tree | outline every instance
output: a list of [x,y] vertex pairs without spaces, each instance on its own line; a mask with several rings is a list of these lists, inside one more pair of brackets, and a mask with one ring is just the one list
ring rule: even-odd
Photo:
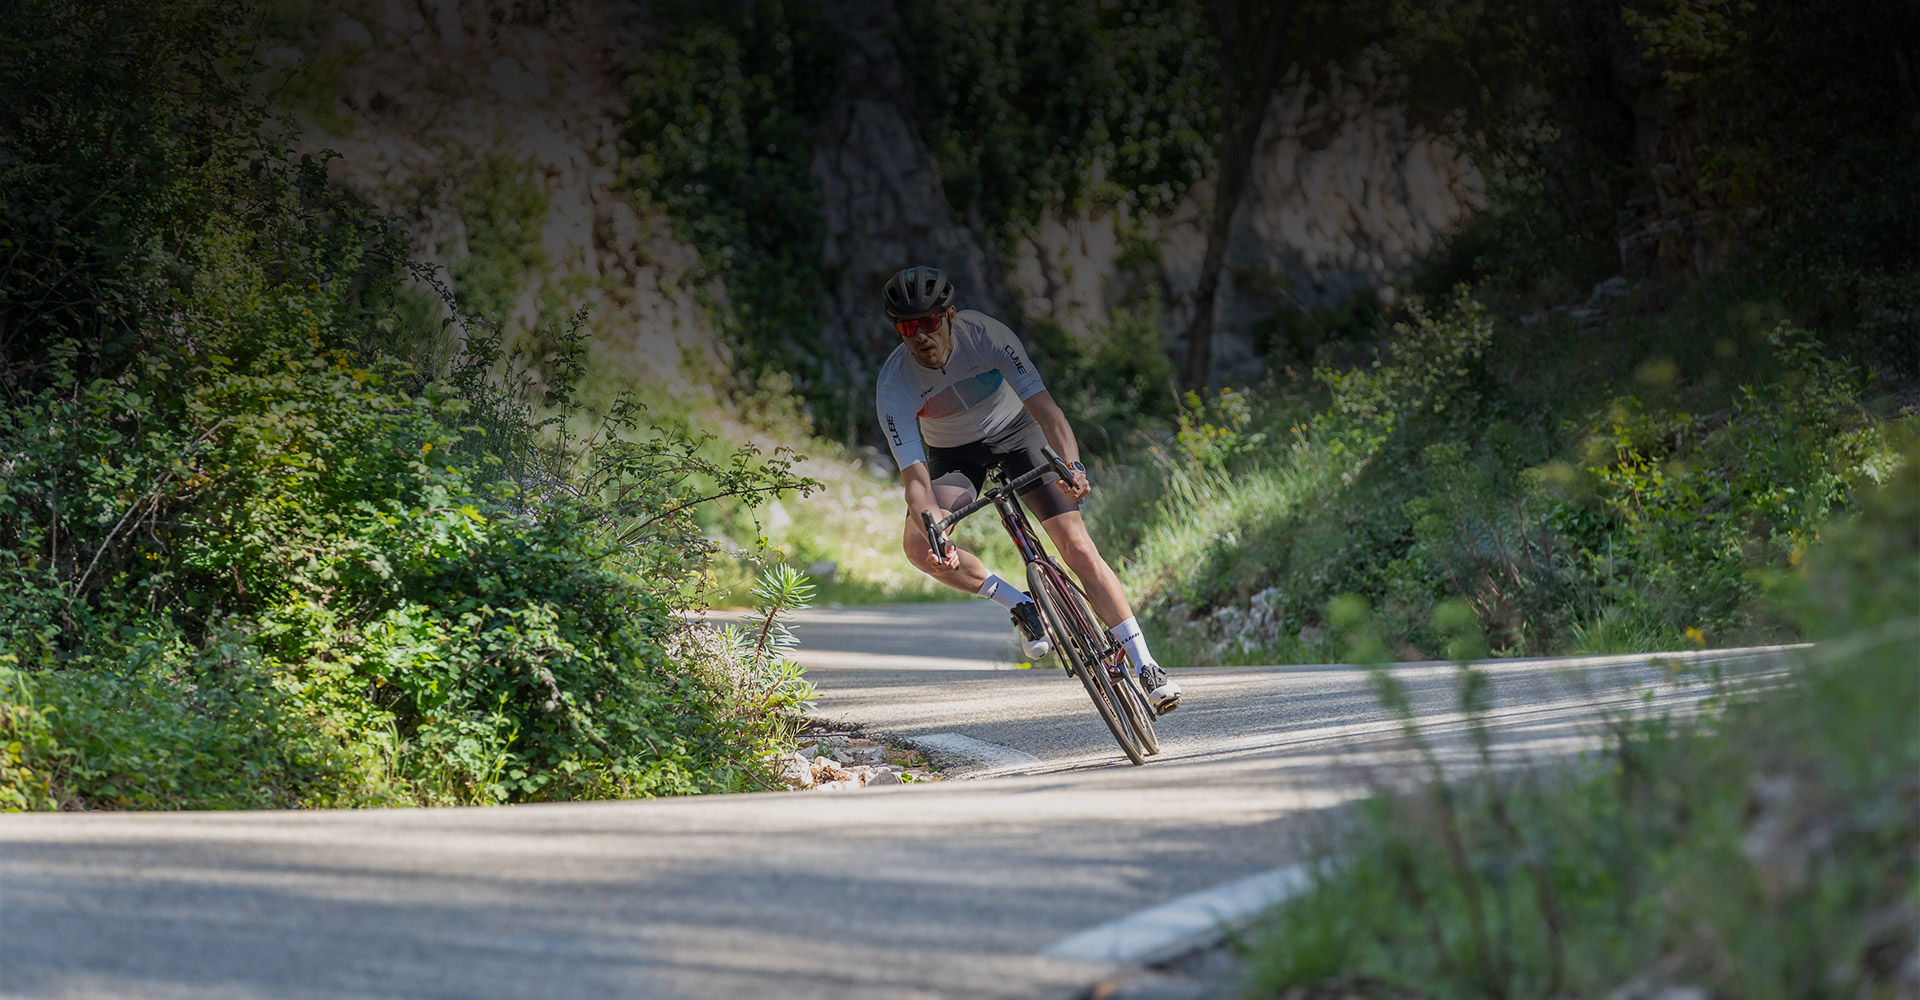
[[1218,35],[1220,128],[1217,180],[1204,257],[1194,296],[1194,313],[1188,324],[1185,380],[1188,388],[1198,389],[1206,383],[1212,361],[1213,305],[1233,216],[1244,191],[1258,137],[1280,71],[1282,50],[1299,0],[1264,2],[1257,0],[1219,0],[1215,24]]

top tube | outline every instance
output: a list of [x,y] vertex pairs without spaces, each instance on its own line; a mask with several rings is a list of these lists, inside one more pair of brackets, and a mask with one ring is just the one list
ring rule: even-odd
[[970,503],[953,512],[935,524],[943,533],[966,517],[993,503],[998,495],[1015,492],[1049,472],[1053,472],[1067,478],[1061,469],[1071,470],[1051,446],[1043,446],[1042,451],[1049,464],[1037,467],[1008,482],[987,491]]

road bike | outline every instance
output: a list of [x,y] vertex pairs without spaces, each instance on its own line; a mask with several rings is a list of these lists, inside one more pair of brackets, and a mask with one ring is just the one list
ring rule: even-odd
[[930,509],[920,512],[931,552],[939,559],[952,546],[947,533],[964,518],[990,505],[996,508],[1025,565],[1030,594],[1039,605],[1046,630],[1064,669],[1081,680],[1100,716],[1127,757],[1138,766],[1159,751],[1152,710],[1122,646],[1099,622],[1079,585],[1052,559],[1017,499],[1017,491],[1052,471],[1071,482],[1072,470],[1051,447],[1042,448],[1048,464],[988,490],[972,502],[938,520]]

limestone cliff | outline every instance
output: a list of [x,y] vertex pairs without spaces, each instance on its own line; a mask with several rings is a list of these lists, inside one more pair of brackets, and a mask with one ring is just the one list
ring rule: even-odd
[[[1364,288],[1389,296],[1394,282],[1406,279],[1416,258],[1460,220],[1484,204],[1480,174],[1447,140],[1412,126],[1398,109],[1370,107],[1354,76],[1371,70],[1363,67],[1316,86],[1294,78],[1281,90],[1267,113],[1246,194],[1235,216],[1217,302],[1214,378],[1229,382],[1256,379],[1261,361],[1252,354],[1251,325],[1288,301],[1308,306]],[[1099,211],[1047,220],[1025,241],[1011,278],[1031,313],[1085,336],[1126,298],[1130,284],[1145,278],[1118,265],[1124,249],[1119,235],[1131,221],[1158,252],[1157,279],[1164,283],[1168,344],[1186,326],[1206,240],[1205,227],[1213,186],[1202,181],[1175,211],[1160,219],[1126,220],[1121,212]]]
[[[684,365],[724,369],[727,358],[687,280],[699,254],[673,236],[671,220],[620,189],[619,129],[626,116],[620,60],[646,43],[647,22],[642,5],[618,0],[542,6],[491,0],[373,0],[339,6],[317,21],[308,40],[274,54],[282,64],[303,64],[319,82],[317,98],[296,110],[309,126],[302,142],[310,149],[331,148],[343,154],[329,165],[334,178],[404,221],[417,254],[457,275],[474,259],[476,230],[495,240],[524,237],[530,245],[502,252],[490,278],[511,286],[510,321],[521,329],[559,320],[583,305],[592,317],[595,376],[677,387],[685,381]],[[514,206],[491,205],[502,185],[525,189]]]
[[[633,56],[656,40],[652,9],[633,0],[538,4],[522,0],[357,0],[313,16],[306,35],[271,55],[280,65],[304,67],[306,146],[339,150],[333,176],[406,222],[416,251],[454,274],[499,285],[514,325],[551,323],[584,305],[593,315],[595,377],[606,383],[683,383],[725,371],[729,360],[703,303],[725,298],[719,281],[692,287],[698,256],[644,194],[622,188],[623,81]],[[913,121],[907,74],[889,35],[898,18],[892,0],[822,0],[844,38],[843,74],[821,128],[814,166],[824,209],[822,328],[814,339],[847,394],[862,388],[893,341],[873,302],[876,288],[893,269],[915,261],[935,261],[953,272],[971,302],[1007,314],[1019,307],[1083,336],[1095,336],[1110,310],[1151,280],[1164,286],[1169,344],[1191,306],[1211,186],[1198,184],[1179,208],[1163,218],[1127,220],[1105,209],[1045,221],[1008,260],[998,260],[976,232],[955,221],[932,158]],[[1480,203],[1478,174],[1442,140],[1410,126],[1395,109],[1369,107],[1350,76],[1325,87],[1291,83],[1270,108],[1251,182],[1236,219],[1218,310],[1217,377],[1244,380],[1258,375],[1247,327],[1287,300],[1308,304],[1358,288],[1386,289],[1439,235]],[[1156,266],[1122,268],[1123,233],[1157,247]]]

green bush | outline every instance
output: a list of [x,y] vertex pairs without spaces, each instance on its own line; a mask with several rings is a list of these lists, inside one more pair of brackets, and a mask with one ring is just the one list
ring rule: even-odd
[[1111,457],[1123,454],[1136,433],[1152,434],[1170,426],[1179,410],[1180,399],[1173,366],[1160,340],[1165,312],[1157,286],[1149,285],[1136,303],[1115,307],[1104,322],[1079,339],[1050,322],[1032,322],[1028,329],[1028,348],[1047,380],[1050,393],[1069,416],[1082,447],[1090,456]]
[[[1441,310],[1412,309],[1366,366],[1315,368],[1312,384],[1272,382],[1265,393],[1228,392],[1186,412],[1172,441],[1144,449],[1121,491],[1099,498],[1089,513],[1128,555],[1121,568],[1148,615],[1198,657],[1324,659],[1338,649],[1294,640],[1322,629],[1327,601],[1347,592],[1365,597],[1404,658],[1427,658],[1447,643],[1431,624],[1436,608],[1456,599],[1472,610],[1490,648],[1506,653],[1619,652],[1792,637],[1794,624],[1764,593],[1765,571],[1787,568],[1857,489],[1885,479],[1893,463],[1895,432],[1866,413],[1860,376],[1802,329],[1776,324],[1739,358],[1726,338],[1689,380],[1675,361],[1659,354],[1638,364],[1636,394],[1624,394],[1587,374],[1600,364],[1618,367],[1670,320],[1620,329],[1601,357],[1536,358],[1525,348],[1526,328],[1499,322],[1474,299],[1462,296]],[[1199,634],[1181,623],[1219,609],[1248,607],[1253,618],[1229,616]]]
[[[212,3],[28,5],[18,13],[28,35],[0,46],[0,78],[10,89],[0,125],[11,253],[0,273],[0,316],[7,353],[0,426],[0,807],[185,808],[465,803],[644,795],[758,787],[801,691],[789,675],[750,688],[726,650],[687,643],[681,616],[708,586],[700,510],[723,498],[745,505],[812,484],[789,473],[791,456],[714,452],[703,438],[621,398],[585,440],[573,388],[584,370],[580,323],[547,332],[539,395],[524,355],[504,354],[486,332],[498,319],[459,315],[452,360],[412,365],[388,350],[447,355],[410,326],[420,310],[402,279],[433,276],[401,258],[381,219],[326,183],[320,162],[290,155],[245,85],[248,6]],[[120,142],[145,143],[113,171],[96,168]]]
[[820,327],[819,305],[825,286],[818,257],[825,235],[819,188],[812,171],[818,127],[839,78],[839,36],[814,4],[763,2],[711,10],[688,4],[669,9],[670,31],[664,44],[641,53],[624,88],[632,111],[624,133],[631,152],[625,185],[640,198],[656,202],[671,214],[678,235],[700,250],[703,274],[725,278],[729,299],[710,303],[749,388],[769,372],[791,371],[815,408],[815,424],[836,433],[865,425],[870,407],[832,382],[807,331]]
[[1279,908],[1251,946],[1255,996],[1284,995],[1292,987],[1366,983],[1361,995],[1445,997],[1607,996],[1635,981],[1645,990],[1693,988],[1710,995],[1793,998],[1899,995],[1913,945],[1912,899],[1920,880],[1912,849],[1913,797],[1920,756],[1911,710],[1920,700],[1920,616],[1920,450],[1909,444],[1900,470],[1861,499],[1857,516],[1833,526],[1778,588],[1821,645],[1795,656],[1789,669],[1748,684],[1719,675],[1711,721],[1650,711],[1618,713],[1609,720],[1597,767],[1516,770],[1494,764],[1482,723],[1486,677],[1463,667],[1460,706],[1475,722],[1479,761],[1442,776],[1434,748],[1418,732],[1386,673],[1383,685],[1425,751],[1431,785],[1367,801],[1308,892]]
[[901,5],[901,51],[912,67],[909,77],[921,130],[940,167],[942,186],[956,215],[1002,247],[1035,224],[1047,208],[1075,211],[1092,201],[1124,204],[1149,215],[1168,212],[1214,165],[1218,109],[1213,77],[1205,68],[1213,61],[1207,11],[1201,4],[1120,2],[1092,5],[1062,0],[1021,0],[1017,2],[912,2]]

